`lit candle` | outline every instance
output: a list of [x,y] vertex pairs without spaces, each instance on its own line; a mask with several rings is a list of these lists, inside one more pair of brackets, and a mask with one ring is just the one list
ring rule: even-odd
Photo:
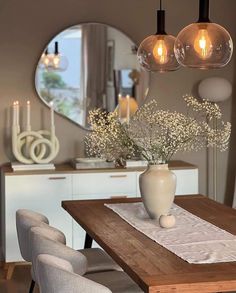
[[20,105],[18,101],[15,102],[16,110],[16,125],[17,125],[21,124],[19,122],[20,117],[19,116],[19,109]]
[[118,118],[120,121],[121,117],[121,104],[122,100],[121,102],[122,96],[120,93],[118,96]]
[[126,106],[126,115],[127,113],[126,118],[128,124],[130,120],[130,97],[128,94],[126,97],[126,103],[127,101]]
[[51,126],[54,126],[54,112],[53,103],[51,100],[50,104],[51,110],[50,108],[51,118]]
[[30,128],[30,102],[28,99],[27,104],[27,123],[26,121],[27,128]]
[[12,119],[12,125],[15,126],[16,124],[16,103],[14,100],[13,105],[13,110],[12,117],[13,121]]

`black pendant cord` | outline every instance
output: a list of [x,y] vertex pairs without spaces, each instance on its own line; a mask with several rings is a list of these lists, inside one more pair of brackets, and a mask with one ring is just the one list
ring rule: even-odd
[[162,0],[160,0],[160,10],[157,10],[157,30],[156,35],[166,35],[165,28],[165,10],[162,10]]
[[200,23],[205,22],[203,23],[207,22],[210,22],[209,15],[209,0],[199,0],[199,18],[197,22]]
[[58,46],[58,42],[55,42],[55,53],[54,51],[55,55],[57,55],[59,54]]

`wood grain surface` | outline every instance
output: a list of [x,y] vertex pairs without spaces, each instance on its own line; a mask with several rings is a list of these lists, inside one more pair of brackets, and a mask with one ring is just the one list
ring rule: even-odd
[[[61,164],[55,165],[55,170],[39,170],[15,171],[15,172],[12,170],[11,166],[8,162],[7,164],[1,166],[1,169],[4,174],[9,176],[10,175],[20,175],[41,174],[57,174],[64,173],[62,174],[73,173],[91,173],[112,172],[131,172],[138,171],[142,172],[147,168],[145,167],[132,167],[124,168],[120,167],[114,168],[102,168],[80,169],[74,169],[69,163],[67,164]],[[171,170],[193,169],[197,169],[197,166],[180,160],[173,160],[175,161],[170,161],[168,165]]]
[[[236,291],[236,262],[212,264],[189,264],[174,254],[150,239],[123,220],[118,215],[108,208],[103,203],[138,202],[141,198],[123,199],[67,201],[62,202],[62,206],[87,232],[130,276],[145,292],[196,292],[200,293],[209,292],[217,292]],[[176,196],[175,203],[183,208],[209,222],[231,233],[236,235],[236,210],[213,201],[201,195]]]

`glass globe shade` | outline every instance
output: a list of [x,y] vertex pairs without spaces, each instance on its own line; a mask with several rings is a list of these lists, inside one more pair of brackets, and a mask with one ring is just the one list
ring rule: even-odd
[[161,72],[172,71],[177,70],[180,66],[176,59],[174,52],[175,37],[171,35],[166,35],[152,35],[143,40],[139,47],[137,52],[138,60],[141,66],[146,70],[154,72],[157,71]]
[[40,68],[45,68],[50,62],[50,54],[44,52],[41,56],[40,61]]
[[221,26],[215,23],[205,22],[207,23],[197,23],[191,24],[184,28],[178,35],[175,42],[175,46],[174,50],[177,61],[183,66],[187,67],[204,69],[215,68],[220,68],[226,65],[230,61],[233,51],[233,43],[229,33]]
[[68,65],[68,61],[66,57],[60,54],[47,54],[43,53],[40,60],[40,67],[46,69],[50,71],[64,71],[67,69]]

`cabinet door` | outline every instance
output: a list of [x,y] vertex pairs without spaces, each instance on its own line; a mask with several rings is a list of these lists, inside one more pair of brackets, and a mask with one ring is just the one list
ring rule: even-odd
[[73,194],[80,195],[102,195],[102,196],[106,194],[110,196],[113,195],[124,194],[122,195],[131,194],[136,194],[136,172],[98,172],[100,173],[78,174],[73,174]]
[[[73,174],[73,200],[94,199],[112,198],[119,197],[136,197],[137,191],[136,187],[137,185],[136,179],[137,180],[136,172],[106,172],[102,173],[78,174]],[[84,247],[85,232],[79,224],[75,221],[73,221],[73,248],[80,249]],[[96,242],[93,242],[93,247],[97,247]]]
[[[183,195],[194,194],[198,194],[199,190],[198,183],[198,169],[184,169],[180,170],[171,170],[175,173],[177,182],[176,189],[176,195]],[[142,172],[138,172],[137,175],[137,196],[142,196],[140,195],[139,184],[139,177]]]
[[5,254],[6,262],[22,261],[19,249],[16,231],[15,216],[16,210],[22,208],[34,210],[47,216],[51,225],[59,229],[65,233],[68,245],[72,247],[72,218],[61,206],[61,201],[71,199],[72,190],[71,189],[72,184],[71,181],[71,175],[59,174],[55,175],[26,175],[6,176],[5,179],[5,244]]

